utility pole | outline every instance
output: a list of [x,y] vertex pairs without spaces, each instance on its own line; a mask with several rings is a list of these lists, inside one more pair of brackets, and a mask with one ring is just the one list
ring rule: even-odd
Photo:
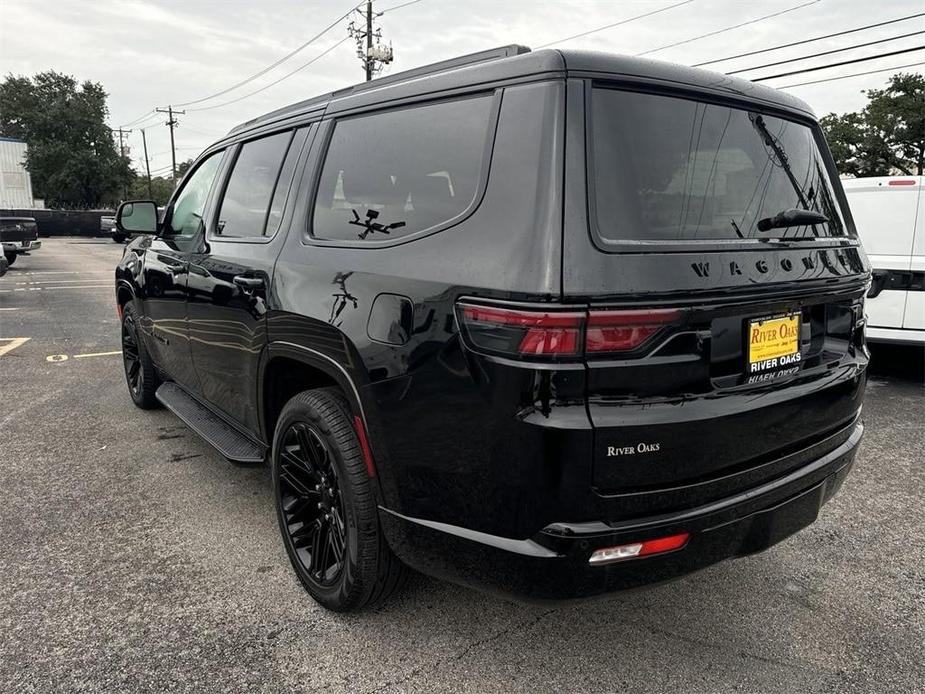
[[366,0],[366,11],[356,10],[363,19],[364,28],[358,28],[353,19],[348,26],[348,34],[355,39],[357,46],[357,55],[360,59],[364,69],[366,81],[370,81],[381,70],[383,65],[393,61],[393,53],[391,45],[387,46],[381,44],[381,29],[374,29],[374,19],[383,13],[373,13],[373,0]]
[[178,123],[174,116],[178,114],[185,115],[185,110],[181,111],[172,109],[172,106],[168,106],[166,109],[160,108],[155,109],[157,112],[166,113],[168,114],[168,120],[165,124],[170,128],[171,152],[172,158],[172,179],[176,181],[176,151],[174,137],[174,129]]
[[373,72],[372,73],[373,62],[370,58],[373,44],[372,40],[373,36],[373,19],[372,0],[367,0],[366,23],[366,56],[365,65],[366,81],[371,81]]
[[142,136],[143,144],[145,165],[147,178],[147,185],[149,194],[149,198],[153,199],[152,185],[146,140],[145,129],[140,130]]
[[[114,129],[110,128],[111,132],[118,133],[119,139],[119,149],[120,157],[125,158],[125,153],[124,136],[130,134],[133,130],[118,128]],[[123,188],[123,200],[128,194],[127,187],[124,183]]]
[[118,133],[119,139],[119,146],[120,156],[125,157],[125,149],[124,145],[123,136],[129,134],[134,131],[130,129],[115,128],[110,130],[114,133]]

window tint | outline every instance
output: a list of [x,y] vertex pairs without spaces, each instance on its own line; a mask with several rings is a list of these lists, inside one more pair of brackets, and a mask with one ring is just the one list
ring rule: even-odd
[[201,163],[186,182],[173,203],[168,232],[172,236],[193,236],[199,233],[202,227],[205,210],[205,205],[223,157],[224,151],[212,154]]
[[281,206],[277,211],[276,226],[272,226],[270,233],[274,233],[278,225],[282,202],[274,200],[274,191],[284,158],[292,136],[292,132],[285,132],[245,143],[241,146],[227,185],[218,216],[217,232],[225,237],[258,237],[264,235],[272,202]]
[[485,96],[380,113],[343,120],[336,124],[322,172],[314,212],[313,233],[317,238],[339,240],[373,240],[392,239],[436,226],[459,215],[469,208],[477,192],[493,97]]
[[[590,149],[597,230],[607,240],[703,240],[845,235],[844,228],[825,165],[810,128],[799,123],[740,109],[678,98],[597,88],[593,90]],[[830,218],[828,223],[758,232],[757,222],[791,208],[815,209]]]

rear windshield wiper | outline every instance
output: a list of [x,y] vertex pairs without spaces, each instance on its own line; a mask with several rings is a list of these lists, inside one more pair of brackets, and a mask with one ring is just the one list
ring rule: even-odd
[[760,219],[757,223],[757,229],[763,233],[772,229],[802,226],[808,226],[826,223],[830,221],[828,217],[821,213],[811,210],[796,208],[793,208],[783,211],[771,217]]

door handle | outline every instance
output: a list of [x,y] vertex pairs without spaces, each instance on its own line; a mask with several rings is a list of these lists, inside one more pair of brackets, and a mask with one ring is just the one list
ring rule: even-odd
[[264,279],[257,277],[251,277],[243,275],[238,275],[233,278],[234,284],[242,289],[246,293],[252,293],[255,291],[264,287]]

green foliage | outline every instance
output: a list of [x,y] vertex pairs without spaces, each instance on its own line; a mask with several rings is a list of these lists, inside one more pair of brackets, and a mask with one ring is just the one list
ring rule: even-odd
[[842,115],[830,114],[820,120],[840,173],[859,177],[897,174],[918,175],[925,173],[925,77],[921,74],[901,74],[891,77],[885,89],[867,91],[868,105],[861,111]]
[[134,180],[132,185],[129,190],[127,199],[138,200],[154,200],[158,206],[165,206],[174,188],[174,182],[168,177],[152,177],[150,192],[148,187],[146,175],[138,175]]
[[74,77],[50,71],[37,74],[32,78],[8,75],[0,85],[0,134],[25,140],[29,146],[25,165],[31,176],[35,198],[44,199],[48,207],[85,208],[111,206],[120,199],[123,188],[131,183],[133,176],[128,158],[119,155],[105,121],[108,114],[105,92],[100,84],[87,81],[79,85]]
[[152,177],[150,189],[150,194],[146,174],[143,172],[137,175],[129,189],[129,193],[126,199],[143,200],[153,199],[160,207],[166,205],[174,189],[188,169],[192,166],[194,160],[190,159],[177,164],[177,175],[176,182],[169,176],[162,176]]

